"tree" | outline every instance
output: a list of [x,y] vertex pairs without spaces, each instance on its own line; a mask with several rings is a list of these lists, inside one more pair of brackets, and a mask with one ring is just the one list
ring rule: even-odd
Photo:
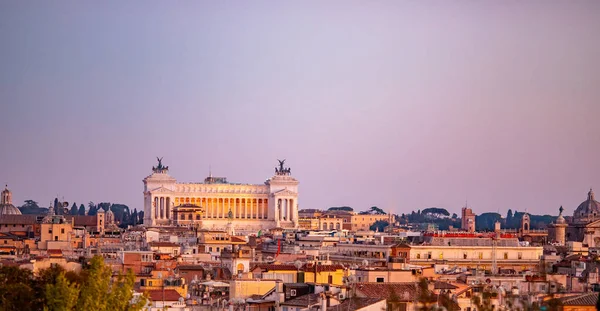
[[138,220],[138,224],[143,224],[144,215],[144,211],[140,211],[138,215],[139,219]]
[[4,311],[10,311],[29,310],[33,309],[33,303],[35,299],[35,294],[32,287],[33,274],[30,270],[22,269],[12,266],[2,266],[0,269],[0,309]]
[[507,217],[506,218],[507,222],[512,220],[513,216],[513,213],[511,209],[508,209],[507,213]]
[[370,209],[371,213],[381,215],[385,215],[386,213],[385,211],[381,209],[376,206],[372,206]]
[[436,300],[435,294],[431,292],[428,288],[428,282],[426,278],[421,278],[417,284],[417,300],[419,306],[417,310],[424,311],[436,310],[435,306]]
[[347,211],[352,212],[354,211],[352,207],[346,206],[342,206],[340,207],[332,207],[328,208],[328,211]]
[[85,207],[82,203],[79,207],[78,211],[78,215],[84,216],[85,214],[86,216],[86,212]]
[[453,219],[457,219],[458,217],[459,216],[455,213],[453,213],[451,218]]
[[77,204],[74,202],[70,210],[70,215],[77,215],[78,209]]
[[103,202],[98,204],[98,210],[102,209],[103,210],[105,211],[103,212],[107,212],[111,207],[111,203],[105,202]]
[[95,204],[91,201],[88,204],[88,215],[91,216],[96,215],[97,213],[97,208]]
[[474,294],[472,298],[471,299],[473,303],[478,311],[493,311],[494,309],[494,305],[493,305],[491,300],[492,296],[492,294],[489,290],[485,289],[483,289],[481,293],[482,294]]
[[370,226],[370,230],[375,231],[383,232],[386,227],[389,226],[389,222],[385,220],[378,220]]
[[598,298],[595,306],[597,311],[600,311],[600,293],[599,291],[599,296]]
[[138,214],[137,209],[134,208],[134,211],[131,216],[131,220],[130,224],[134,226],[138,224]]
[[51,311],[68,311],[73,310],[76,305],[78,300],[79,290],[77,284],[72,283],[67,280],[63,271],[56,278],[55,283],[46,284],[46,290],[45,294],[46,302],[46,310]]
[[25,200],[23,205],[19,208],[22,214],[46,214],[48,209],[40,207],[36,201],[32,200]]
[[145,296],[140,297],[133,305],[129,304],[133,297],[133,288],[135,280],[135,274],[129,269],[126,275],[119,274],[116,280],[111,282],[112,271],[110,267],[106,266],[102,257],[96,256],[91,259],[88,270],[86,270],[85,280],[81,287],[78,302],[77,300],[76,310],[102,311],[112,310],[119,311],[137,311],[142,309],[146,304],[147,300]]
[[422,214],[437,214],[441,215],[450,216],[449,212],[445,209],[443,208],[439,208],[433,207],[431,208],[427,208],[422,211]]
[[58,207],[59,203],[58,198],[55,198],[53,202],[54,213],[58,215],[59,209]]

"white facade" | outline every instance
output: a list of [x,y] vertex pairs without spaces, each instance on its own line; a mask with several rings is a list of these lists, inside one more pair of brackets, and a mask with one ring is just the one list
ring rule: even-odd
[[193,205],[201,207],[202,212],[194,216],[188,214],[187,217],[194,217],[193,222],[203,228],[214,230],[225,230],[230,220],[237,232],[255,232],[262,229],[268,229],[276,227],[289,228],[298,228],[298,181],[291,176],[289,169],[283,168],[283,161],[280,162],[280,168],[276,170],[276,174],[263,184],[240,184],[228,183],[225,178],[208,176],[203,183],[183,183],[179,182],[168,174],[168,167],[162,166],[159,160],[159,165],[153,168],[153,173],[144,179],[144,226],[174,225],[174,209],[181,205]]

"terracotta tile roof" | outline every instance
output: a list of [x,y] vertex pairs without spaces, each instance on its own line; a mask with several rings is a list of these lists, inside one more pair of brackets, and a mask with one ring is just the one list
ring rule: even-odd
[[579,295],[560,298],[560,302],[561,301],[563,306],[595,306],[598,300],[598,293],[594,292],[590,293]]
[[282,306],[293,306],[306,308],[310,306],[311,305],[318,304],[319,302],[319,298],[320,294],[307,294],[300,296],[281,303]]
[[150,247],[179,247],[180,245],[176,243],[170,242],[151,242],[149,243],[148,243]]
[[38,223],[37,219],[38,215],[4,215],[0,216],[0,224],[28,224],[30,225]]
[[246,240],[242,238],[235,236],[231,236],[231,242],[236,243],[246,243]]
[[327,311],[348,310],[358,310],[372,305],[386,299],[380,298],[360,298],[354,297],[349,299],[344,300],[341,304],[334,306],[329,307],[326,309]]
[[403,302],[416,300],[417,288],[415,283],[357,283],[355,286],[356,291],[361,293],[366,297],[376,298],[383,299],[388,299],[393,293]]
[[67,220],[69,221],[72,219],[74,223],[74,226],[78,226],[93,227],[97,226],[97,216],[77,215],[64,215]]
[[181,296],[178,292],[172,289],[167,289],[165,290],[151,290],[147,291],[150,300],[153,301],[178,301]]
[[434,289],[438,289],[449,290],[457,289],[458,287],[447,282],[440,281],[436,281],[434,284]]

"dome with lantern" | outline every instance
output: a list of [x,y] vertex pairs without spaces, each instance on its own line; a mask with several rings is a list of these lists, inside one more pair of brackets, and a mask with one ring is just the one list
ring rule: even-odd
[[0,207],[0,217],[3,215],[20,215],[22,214],[20,210],[12,204],[12,194],[10,190],[8,190],[7,185],[6,185],[4,190],[3,190],[1,194]]

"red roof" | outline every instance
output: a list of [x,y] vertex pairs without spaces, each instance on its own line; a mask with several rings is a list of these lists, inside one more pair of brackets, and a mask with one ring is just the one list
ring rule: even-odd
[[171,289],[167,289],[165,290],[151,290],[147,291],[150,300],[153,301],[178,301],[182,296],[175,290]]
[[393,292],[396,295],[400,301],[414,301],[416,297],[416,283],[357,283],[356,286],[356,290],[361,293],[366,297],[388,299]]

